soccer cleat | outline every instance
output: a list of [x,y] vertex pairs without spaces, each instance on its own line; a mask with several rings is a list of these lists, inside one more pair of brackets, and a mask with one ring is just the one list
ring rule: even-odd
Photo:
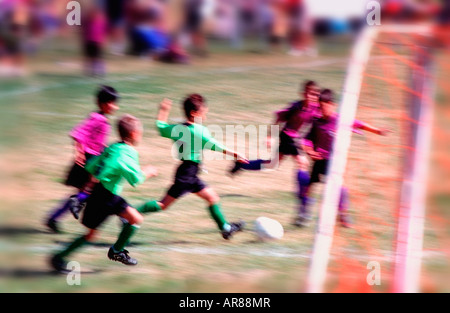
[[294,225],[298,227],[308,227],[310,223],[311,219],[305,218],[307,217],[300,216],[296,218],[294,222]]
[[70,201],[69,207],[70,211],[74,217],[74,218],[78,220],[80,212],[83,210],[86,204],[85,202],[81,203],[78,198],[77,195],[73,195],[69,197]]
[[229,175],[233,177],[234,175],[242,169],[242,167],[241,163],[236,161],[233,167],[229,171]]
[[138,263],[138,261],[136,259],[132,258],[127,254],[129,253],[128,251],[124,249],[123,251],[116,253],[114,251],[112,247],[111,247],[108,252],[108,258],[111,260],[115,261],[120,262],[126,265],[137,265]]
[[245,222],[241,221],[237,223],[231,223],[230,226],[230,230],[228,231],[223,230],[222,233],[222,237],[226,240],[230,239],[234,233],[238,232],[243,230],[245,226]]
[[65,262],[63,258],[62,258],[57,255],[56,255],[52,257],[50,261],[51,265],[57,272],[62,273],[68,273],[70,272],[67,267],[67,263]]
[[49,219],[46,224],[47,227],[54,233],[61,233],[61,231],[58,226],[57,223],[57,221],[53,219]]
[[300,212],[295,220],[293,224],[296,226],[301,227],[308,227],[311,221],[312,221],[312,217],[309,211],[306,206],[307,205],[302,205],[300,209]]

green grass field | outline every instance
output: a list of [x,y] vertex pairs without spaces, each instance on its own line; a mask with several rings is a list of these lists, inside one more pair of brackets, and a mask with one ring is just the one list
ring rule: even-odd
[[[67,132],[95,108],[93,94],[100,83],[111,84],[121,92],[120,110],[112,119],[113,123],[124,113],[134,114],[143,121],[145,129],[144,140],[138,148],[142,164],[153,164],[159,169],[159,176],[149,180],[136,189],[126,186],[123,196],[132,204],[138,204],[147,199],[160,199],[170,185],[177,163],[170,155],[171,142],[158,136],[154,123],[159,102],[166,97],[175,101],[170,120],[178,121],[183,117],[178,104],[186,94],[195,92],[206,95],[210,109],[207,124],[220,125],[269,125],[273,120],[272,112],[298,97],[297,90],[302,80],[313,79],[340,94],[345,77],[349,47],[345,45],[322,44],[320,58],[292,58],[282,53],[264,54],[231,51],[219,44],[208,59],[194,59],[191,65],[181,66],[156,63],[141,59],[108,57],[108,77],[103,79],[81,77],[81,63],[74,47],[56,42],[30,62],[30,75],[25,78],[0,82],[0,125],[1,152],[0,164],[2,197],[0,211],[0,292],[302,292],[304,288],[322,187],[317,188],[314,224],[306,230],[292,226],[295,205],[294,162],[286,160],[276,172],[244,173],[233,180],[226,176],[231,161],[210,161],[205,164],[209,174],[202,174],[202,178],[219,193],[226,218],[231,221],[241,219],[247,222],[248,230],[238,234],[230,241],[223,240],[208,212],[205,203],[191,195],[178,202],[166,212],[146,216],[145,221],[129,248],[131,254],[139,260],[139,265],[131,268],[108,260],[105,254],[120,230],[118,218],[113,217],[104,225],[97,241],[72,257],[82,265],[81,286],[69,286],[64,275],[55,275],[48,266],[48,257],[85,230],[69,213],[62,221],[63,234],[49,234],[43,223],[48,212],[73,191],[61,183],[72,160],[73,148]],[[337,230],[338,244],[347,241],[345,246],[338,246],[332,257],[328,291],[334,290],[339,274],[339,259],[343,254],[358,261],[363,266],[375,256],[389,272],[395,230],[392,223],[392,214],[380,198],[386,185],[374,189],[370,177],[364,177],[361,192],[353,195],[351,211],[360,227],[369,227],[371,236],[367,241],[378,252],[371,255],[361,254],[369,250],[360,238],[361,229]],[[450,272],[441,235],[448,234],[448,223],[444,221],[444,229],[426,228],[424,267],[431,276]],[[253,221],[259,216],[275,218],[284,226],[285,236],[281,241],[259,242],[252,230]],[[355,159],[367,157],[365,140],[355,140]],[[450,291],[449,280],[431,279],[435,291]],[[358,211],[358,196],[365,192],[365,211]],[[365,218],[362,212],[370,212],[376,219],[388,221],[387,225]],[[378,291],[386,291],[390,287],[387,273]],[[382,116],[370,116],[372,122],[390,123]],[[390,173],[390,167],[389,160],[385,158],[384,171]],[[118,140],[115,130],[110,141]],[[447,198],[442,200],[443,206],[450,204]],[[351,182],[360,183],[355,176]]]

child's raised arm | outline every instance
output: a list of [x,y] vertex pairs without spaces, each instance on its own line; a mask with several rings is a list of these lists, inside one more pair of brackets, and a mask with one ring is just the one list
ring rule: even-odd
[[167,122],[172,105],[172,101],[169,99],[165,98],[160,104],[159,110],[157,118],[158,121]]

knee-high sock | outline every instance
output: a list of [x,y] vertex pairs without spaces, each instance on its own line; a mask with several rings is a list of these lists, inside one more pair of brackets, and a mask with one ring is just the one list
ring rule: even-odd
[[307,212],[308,198],[307,196],[310,182],[310,176],[308,172],[299,170],[297,174],[298,189],[299,207],[299,214],[306,214]]
[[113,246],[113,249],[117,252],[123,251],[126,245],[128,245],[130,239],[135,233],[139,228],[139,226],[137,225],[132,225],[128,223],[125,223],[123,227],[121,232],[116,242]]
[[162,209],[156,200],[152,200],[145,203],[137,208],[138,212],[142,213],[157,212],[162,210]]
[[49,218],[51,220],[56,220],[69,210],[71,201],[69,198],[68,200],[66,200],[62,206],[57,208],[53,211],[52,212]]
[[348,209],[349,203],[349,195],[348,190],[346,187],[342,187],[341,189],[341,193],[339,203],[339,212],[342,213],[346,213]]
[[76,238],[69,246],[59,253],[56,255],[62,258],[66,257],[73,253],[76,250],[83,246],[87,241],[87,240],[83,234],[83,236]]
[[216,203],[208,207],[210,213],[212,217],[215,221],[217,225],[220,230],[223,230],[225,226],[229,225],[228,224],[225,218],[222,213],[220,204]]

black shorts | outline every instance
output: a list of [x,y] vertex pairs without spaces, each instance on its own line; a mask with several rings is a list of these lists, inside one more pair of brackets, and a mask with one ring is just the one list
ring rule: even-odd
[[86,203],[86,207],[85,207],[82,220],[82,224],[87,227],[91,229],[95,229],[99,226],[111,215],[119,215],[130,205],[123,198],[119,196],[112,193],[108,190],[99,182],[94,188],[91,194]]
[[[80,189],[84,188],[87,183],[90,182],[92,175],[86,171],[84,167],[74,163],[73,165],[68,172],[67,177],[65,181],[65,185],[70,186],[72,186],[78,189]],[[92,156],[91,154],[87,154],[85,155],[86,159],[86,163]]]
[[94,59],[97,59],[102,57],[102,52],[100,44],[98,42],[90,41],[86,41],[84,45],[84,53],[86,57]]
[[115,27],[120,26],[124,22],[125,0],[107,0],[106,3],[105,8],[105,12],[109,23],[109,27]]
[[299,148],[298,144],[297,144],[293,138],[288,135],[283,131],[282,131],[279,138],[280,142],[279,143],[279,153],[285,155],[291,155],[295,156],[300,155]]
[[320,161],[315,161],[313,167],[311,174],[310,184],[314,183],[321,182],[321,178],[320,175],[327,175],[328,170],[328,166],[329,160],[318,160]]
[[181,165],[178,168],[176,172],[174,184],[170,188],[167,193],[170,196],[174,198],[178,198],[188,193],[197,193],[206,188],[206,184],[197,176],[199,171],[199,164],[195,162],[191,161],[183,161]]

